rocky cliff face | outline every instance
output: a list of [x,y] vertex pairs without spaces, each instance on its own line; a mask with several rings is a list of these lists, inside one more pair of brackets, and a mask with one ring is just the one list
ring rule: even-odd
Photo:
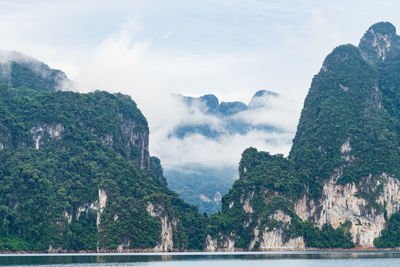
[[[126,152],[135,163],[139,167],[144,170],[150,170],[149,138],[149,134],[148,130],[138,126],[135,121],[123,119],[121,114],[121,128],[122,136]],[[30,130],[34,143],[35,149],[39,149],[41,145],[45,142],[45,137],[47,141],[58,140],[62,138],[62,133],[65,127],[60,123],[49,124],[41,123],[37,123],[39,124]],[[102,142],[107,145],[113,147],[115,136],[109,134],[101,138]]]
[[[125,117],[120,113],[118,116],[120,121],[115,123],[114,133],[108,133],[100,137],[101,141],[106,145],[120,150],[125,156],[143,170],[151,170],[149,147],[149,132],[147,125],[140,121],[136,121]],[[35,126],[29,130],[32,135],[34,146],[37,150],[46,142],[56,141],[62,139],[62,134],[64,130],[63,124],[59,122],[51,123],[45,123],[38,121]],[[94,136],[97,136],[97,132],[104,131],[100,128],[94,129],[94,128],[90,130]]]
[[30,131],[34,140],[35,148],[36,149],[38,150],[42,144],[43,144],[45,135],[51,140],[57,140],[61,138],[61,134],[64,129],[63,125],[61,123],[57,123],[49,125],[43,123],[39,123],[37,126],[33,127]]
[[209,235],[207,235],[206,242],[205,251],[208,252],[218,252],[216,251],[223,252],[233,252],[236,250],[235,247],[235,242],[234,237],[227,237],[222,235],[220,232],[218,237],[213,238]]
[[275,213],[269,216],[271,220],[274,220],[282,225],[282,228],[277,228],[263,227],[263,231],[260,233],[259,227],[254,228],[254,238],[250,244],[250,249],[254,249],[255,245],[258,241],[260,250],[300,250],[305,248],[304,238],[300,236],[298,237],[287,239],[284,238],[283,228],[287,228],[291,223],[292,219],[291,217],[280,210],[276,210]]
[[136,122],[132,120],[128,120],[124,119],[122,115],[121,116],[123,137],[126,149],[127,149],[128,153],[132,153],[132,150],[135,149],[137,150],[137,157],[133,159],[138,166],[142,169],[149,169],[150,167],[149,141],[149,133],[147,129],[143,129],[138,126]]
[[[312,221],[321,229],[325,224],[331,224],[335,230],[343,223],[349,220],[352,224],[350,231],[352,242],[361,247],[374,247],[373,239],[377,238],[385,227],[386,220],[383,212],[369,208],[367,200],[359,196],[359,187],[353,183],[349,183],[345,185],[337,184],[338,179],[343,173],[343,169],[339,168],[324,185],[322,197],[316,201],[308,199],[306,194],[295,203],[295,209],[296,213],[301,219]],[[383,185],[383,191],[377,196],[377,201],[382,207],[386,205],[386,213],[388,218],[400,208],[399,187],[400,183],[397,178],[389,177],[385,174],[381,174],[376,186]]]
[[173,227],[176,228],[177,224],[177,220],[175,219],[170,219],[168,215],[165,211],[165,208],[158,204],[155,206],[153,203],[149,202],[146,209],[147,211],[151,216],[160,218],[161,222],[161,236],[160,241],[157,245],[157,246],[153,248],[153,251],[158,252],[166,252],[173,251],[174,246],[173,239]]
[[273,229],[265,228],[262,234],[262,239],[260,243],[259,249],[264,251],[275,250],[300,250],[304,249],[305,245],[303,237],[298,237],[287,240],[289,241],[284,241],[283,234],[283,230],[278,228],[279,229]]
[[103,189],[99,188],[98,191],[98,202],[97,200],[98,205],[97,212],[97,216],[96,223],[97,227],[99,227],[101,218],[101,215],[106,207],[107,203],[107,195],[105,191]]
[[369,62],[375,66],[377,66],[385,61],[388,57],[395,57],[399,55],[400,42],[400,38],[396,34],[396,29],[391,23],[387,22],[382,22],[374,25],[369,28],[362,38],[360,42],[359,47],[364,58]]

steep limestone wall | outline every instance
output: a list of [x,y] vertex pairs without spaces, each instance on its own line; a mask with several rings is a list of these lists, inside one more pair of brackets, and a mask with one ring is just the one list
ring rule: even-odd
[[286,242],[283,238],[283,230],[279,228],[270,230],[267,226],[263,231],[262,238],[262,239],[260,243],[260,249],[265,251],[272,250],[295,250],[304,249],[305,247],[305,243],[303,237],[300,236],[295,238],[290,239]]
[[[366,200],[358,196],[359,190],[354,183],[343,185],[337,183],[338,178],[342,175],[343,168],[337,168],[329,180],[324,183],[323,191],[323,195],[318,201],[308,200],[306,196],[297,201],[295,205],[295,210],[298,216],[304,220],[307,219],[315,223],[320,229],[325,224],[331,224],[335,229],[347,220],[351,222],[352,226],[350,230],[352,241],[356,246],[365,247],[373,247],[373,240],[380,235],[385,226],[384,212],[378,212],[373,209],[368,209]],[[390,218],[391,214],[400,209],[400,182],[395,178],[382,174],[376,185],[383,184],[383,191],[378,197],[377,202],[383,206],[386,201],[386,209],[388,218]]]
[[176,227],[177,221],[173,219],[171,220],[167,214],[165,214],[165,212],[164,208],[158,205],[153,205],[153,203],[149,202],[146,209],[147,211],[151,216],[160,218],[161,222],[161,235],[160,242],[157,246],[153,248],[153,251],[158,252],[165,252],[172,251],[174,246],[173,239],[173,227]]
[[101,215],[105,208],[107,203],[107,195],[105,191],[103,189],[99,188],[98,191],[98,201],[99,205],[97,215],[97,219],[96,224],[98,228],[100,224]]
[[234,252],[235,250],[235,242],[232,237],[231,239],[230,237],[226,238],[220,233],[218,238],[213,238],[209,235],[207,235],[206,241],[206,245],[204,250],[207,252],[218,252],[216,251],[223,252]]
[[[119,136],[114,133],[108,133],[100,137],[102,143],[108,146],[115,148],[116,144],[120,144],[121,140],[123,146],[122,148],[127,155],[129,159],[135,163],[139,167],[144,170],[149,170],[151,166],[151,162],[149,150],[149,132],[146,125],[146,127],[130,119],[126,119],[123,114],[119,114],[120,128],[116,132],[122,133]],[[92,132],[95,136],[95,129],[92,129]],[[122,147],[117,147],[120,149]],[[134,152],[132,156],[133,150]]]
[[149,169],[150,167],[149,141],[149,134],[148,130],[144,130],[139,127],[134,121],[124,119],[122,115],[120,115],[122,122],[122,131],[124,138],[124,142],[127,150],[130,151],[132,145],[136,147],[139,153],[138,158],[134,160],[138,166],[142,169]]
[[48,134],[49,138],[53,140],[57,140],[61,138],[61,135],[64,129],[64,126],[60,123],[51,124],[39,123],[36,127],[32,127],[30,131],[33,136],[33,137],[35,144],[35,149],[37,149],[38,150],[43,143],[44,142],[43,138],[45,134]]
[[274,214],[270,215],[270,219],[272,219],[282,223],[281,228],[275,228],[271,229],[267,226],[263,228],[261,236],[260,233],[259,226],[254,228],[254,239],[251,241],[249,249],[254,249],[256,243],[259,242],[259,249],[263,251],[278,250],[295,250],[304,249],[305,245],[304,238],[301,236],[287,240],[286,241],[284,237],[283,228],[289,227],[291,221],[291,217],[280,210],[276,210]]

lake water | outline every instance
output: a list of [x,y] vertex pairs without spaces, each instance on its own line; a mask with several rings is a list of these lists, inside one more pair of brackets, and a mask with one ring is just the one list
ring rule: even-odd
[[202,266],[212,267],[214,266],[221,267],[230,266],[228,267],[241,266],[249,267],[254,266],[271,266],[275,267],[284,266],[301,266],[321,267],[330,266],[350,267],[365,266],[400,266],[400,252],[322,252],[315,251],[311,252],[274,252],[252,253],[162,253],[156,254],[152,253],[122,254],[70,254],[66,255],[58,254],[22,255],[0,255],[0,265],[5,266],[81,266],[91,266],[95,267],[108,266],[185,266],[193,267]]

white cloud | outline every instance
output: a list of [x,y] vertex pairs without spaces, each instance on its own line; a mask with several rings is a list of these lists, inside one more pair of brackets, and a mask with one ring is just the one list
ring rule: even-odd
[[280,153],[284,150],[288,151],[292,144],[287,142],[292,138],[292,134],[278,134],[274,133],[266,135],[265,131],[252,131],[244,136],[239,134],[228,136],[223,136],[217,140],[209,139],[199,134],[191,135],[182,139],[174,138],[168,139],[168,143],[162,135],[153,134],[152,138],[152,142],[158,143],[157,150],[163,161],[163,165],[168,169],[178,167],[184,165],[190,165],[194,164],[203,166],[220,168],[221,167],[235,167],[238,165],[242,152],[247,148],[251,146],[256,147],[261,150],[269,151],[271,154]]
[[[248,123],[254,128],[245,134],[234,133],[230,132],[227,126],[228,121],[223,117],[201,112],[205,108],[199,103],[195,103],[189,107],[183,104],[179,98],[174,98],[169,108],[164,111],[164,119],[153,125],[151,129],[151,143],[152,152],[161,158],[166,169],[172,169],[187,165],[193,165],[217,168],[232,167],[236,167],[239,162],[241,153],[248,147],[252,146],[262,150],[268,151],[273,154],[278,153],[288,154],[291,146],[291,141],[294,136],[299,104],[294,101],[283,97],[269,97],[260,99],[263,100],[262,107],[241,112],[230,118]],[[175,128],[184,125],[203,125],[206,124],[216,131],[220,133],[219,137],[208,138],[198,133],[186,135],[181,139],[173,135]],[[267,125],[280,129],[278,131],[274,130],[257,130],[256,126],[262,126]]]
[[[242,112],[235,116],[240,119],[245,120],[254,125],[271,125],[283,130],[284,132],[295,133],[296,128],[302,106],[303,103],[283,96],[271,96],[267,97],[262,97],[258,98],[259,103],[260,107]],[[282,151],[282,153],[286,153],[288,151]]]

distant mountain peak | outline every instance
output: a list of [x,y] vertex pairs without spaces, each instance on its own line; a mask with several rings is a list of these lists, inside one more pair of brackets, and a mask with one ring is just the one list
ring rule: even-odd
[[219,99],[215,95],[211,94],[206,94],[199,97],[194,97],[177,95],[182,98],[184,102],[187,106],[191,106],[195,104],[202,104],[201,111],[205,113],[212,114],[220,116],[229,116],[238,113],[247,109],[247,105],[242,102],[237,101],[231,102],[219,102]]
[[260,97],[265,95],[278,96],[278,94],[274,92],[267,90],[260,90],[256,92],[253,97]]
[[360,40],[359,48],[363,56],[367,61],[373,65],[379,64],[383,62],[388,58],[392,56],[398,55],[400,50],[400,38],[396,34],[396,28],[389,22],[378,22],[370,27]]
[[374,33],[378,33],[386,35],[395,35],[396,33],[396,29],[394,25],[389,22],[379,22],[374,24],[367,30],[369,31],[373,31]]
[[269,102],[271,98],[279,97],[279,94],[268,90],[258,90],[252,97],[247,106],[245,103],[239,101],[227,102],[223,101],[219,102],[219,100],[215,95],[211,94],[206,94],[202,96],[198,97],[192,97],[188,96],[178,95],[178,97],[181,97],[183,101],[187,106],[191,106],[195,104],[201,104],[202,112],[219,116],[229,116],[234,115],[241,112],[249,109],[256,108],[265,107]]
[[246,110],[248,109],[248,106],[244,103],[239,101],[235,101],[233,102],[221,102],[219,108],[219,112],[224,116],[230,116]]
[[280,95],[276,93],[268,90],[258,90],[253,96],[249,102],[248,107],[254,109],[252,108],[256,108],[265,107],[268,102],[269,99],[272,98],[277,97]]
[[169,136],[175,136],[181,139],[192,134],[199,134],[211,139],[217,139],[223,134],[240,134],[244,135],[250,131],[255,129],[267,132],[277,131],[281,131],[281,130],[271,125],[262,123],[256,125],[246,120],[244,116],[238,115],[241,113],[252,109],[256,109],[266,107],[271,104],[275,97],[280,96],[273,92],[265,90],[260,90],[254,94],[249,104],[249,105],[239,101],[227,102],[221,101],[220,103],[216,96],[212,94],[208,94],[198,97],[194,97],[179,95],[175,95],[191,110],[193,109],[205,115],[212,116],[221,122],[219,129],[215,128],[212,123],[202,121],[201,123],[196,121],[186,122],[178,125]]
[[207,112],[211,113],[215,113],[219,111],[219,101],[217,97],[215,95],[211,94],[207,94],[202,96],[198,99],[202,102],[205,103],[205,104],[207,108]]

